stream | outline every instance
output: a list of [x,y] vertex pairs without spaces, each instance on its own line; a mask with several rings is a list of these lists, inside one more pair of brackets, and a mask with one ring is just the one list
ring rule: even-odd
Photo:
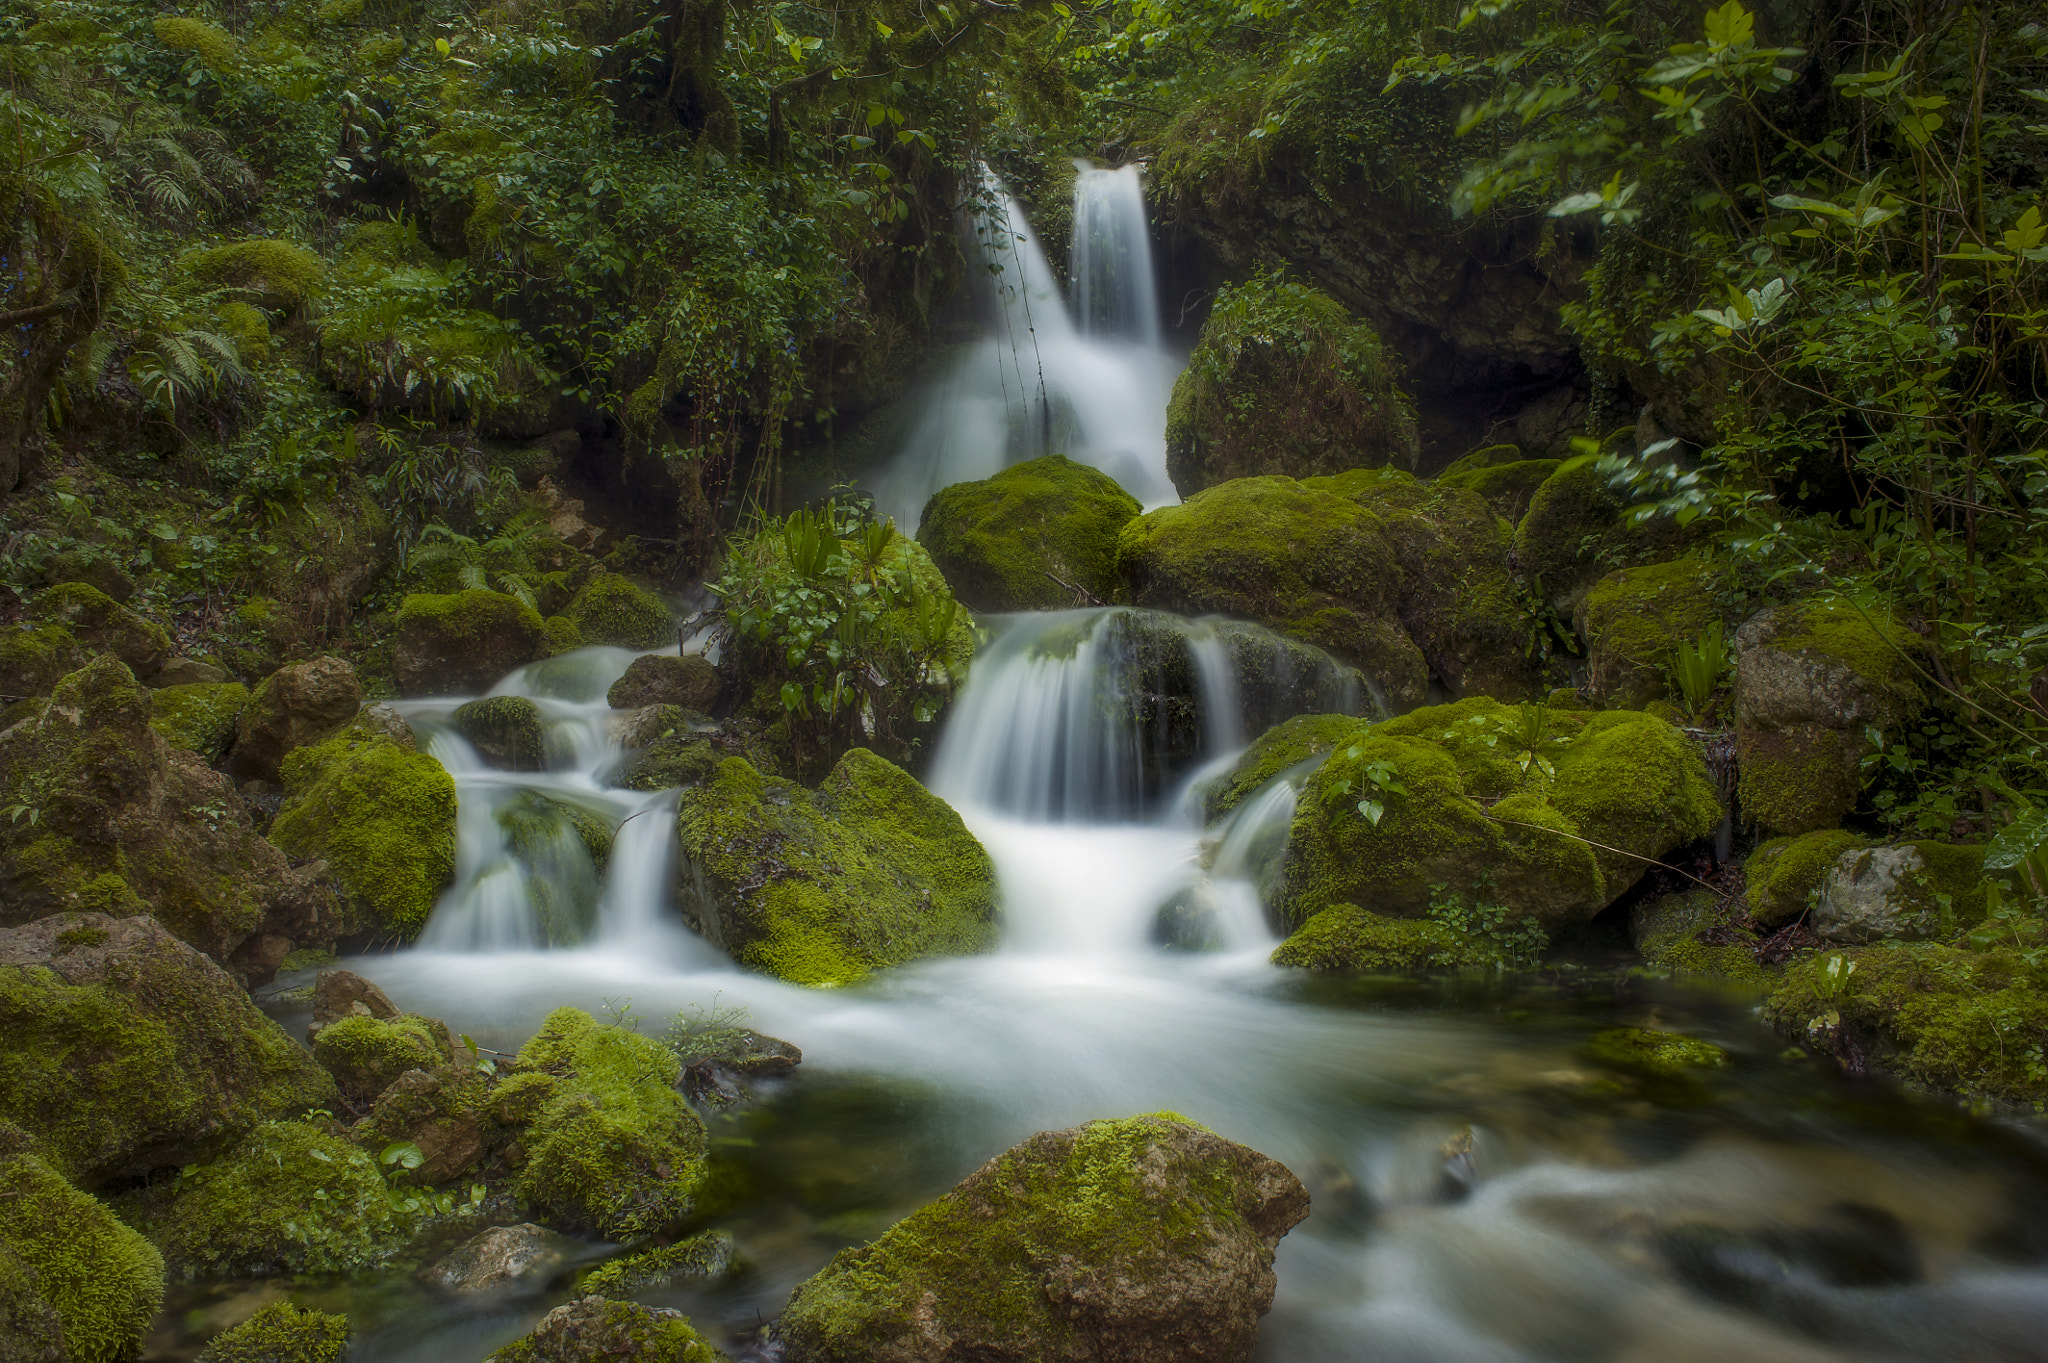
[[[1006,940],[992,955],[903,966],[842,990],[810,991],[739,970],[681,925],[672,901],[674,791],[645,795],[604,784],[619,755],[604,691],[634,655],[597,648],[519,669],[492,692],[533,697],[551,723],[549,772],[490,770],[447,723],[460,697],[399,706],[456,780],[461,804],[458,875],[416,948],[345,961],[405,1008],[439,1017],[483,1046],[513,1051],[561,1004],[632,1019],[653,1035],[681,1011],[744,1008],[752,1026],[801,1046],[803,1066],[751,1106],[708,1118],[721,1195],[702,1220],[733,1232],[745,1269],[719,1287],[646,1299],[680,1308],[734,1353],[836,1249],[868,1240],[1031,1132],[1169,1108],[1287,1164],[1311,1189],[1314,1211],[1278,1248],[1278,1296],[1255,1355],[1266,1363],[1446,1363],[2048,1359],[2048,1155],[2033,1124],[1974,1117],[1876,1081],[1844,1081],[1770,1031],[1750,996],[1687,988],[1634,971],[1626,944],[1592,937],[1528,976],[1326,977],[1276,968],[1258,884],[1284,840],[1293,794],[1285,778],[1244,804],[1231,825],[1205,830],[1193,790],[1257,736],[1244,717],[1259,708],[1204,621],[1181,622],[1199,686],[1200,745],[1164,779],[1139,730],[1119,718],[1116,651],[1102,645],[1115,610],[985,619],[992,635],[923,775],[982,839],[1001,875]],[[1163,466],[1163,405],[1177,362],[1160,341],[1136,171],[1087,171],[1077,190],[1076,320],[1013,203],[993,222],[996,323],[939,382],[901,457],[875,483],[878,501],[909,526],[930,490],[1057,447],[1106,469],[1147,505],[1175,500]],[[570,1293],[568,1274],[531,1297],[462,1304],[418,1286],[408,1268],[291,1286],[294,1300],[350,1314],[357,1360],[472,1363],[523,1332]],[[1644,1082],[1588,1059],[1588,1038],[1617,1024],[1677,1029],[1725,1048],[1733,1065],[1696,1079]],[[502,815],[535,797],[575,805],[620,830],[602,878],[572,839],[514,848]],[[212,1284],[175,1293],[153,1355],[176,1357],[216,1319],[281,1285]],[[1156,941],[1162,905],[1199,904],[1213,950],[1174,950]],[[1365,712],[1370,688],[1313,689],[1322,708]],[[587,939],[550,947],[568,904],[588,905]],[[306,1005],[277,1001],[271,1012],[302,1032]]]

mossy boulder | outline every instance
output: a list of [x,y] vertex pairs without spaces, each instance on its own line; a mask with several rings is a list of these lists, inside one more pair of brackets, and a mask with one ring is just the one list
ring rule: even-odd
[[288,665],[275,671],[256,687],[240,716],[233,750],[228,759],[228,772],[238,780],[260,779],[274,784],[280,781],[283,760],[289,752],[331,735],[352,721],[361,707],[363,690],[352,665],[343,658],[328,656]]
[[111,1363],[135,1357],[166,1292],[164,1262],[157,1250],[98,1201],[73,1186],[59,1172],[29,1153],[0,1154],[0,1358],[28,1363]]
[[588,1230],[617,1240],[655,1233],[684,1219],[704,1175],[707,1138],[702,1123],[675,1089],[682,1064],[666,1047],[624,1028],[600,1024],[579,1009],[563,1008],[551,1013],[517,1057],[518,1071],[553,1079],[522,1140],[525,1160],[515,1190],[562,1228]]
[[359,1102],[372,1100],[407,1070],[431,1070],[452,1059],[452,1046],[446,1026],[436,1020],[411,1013],[387,1020],[361,1015],[345,1016],[320,1029],[314,1044],[314,1056],[334,1076],[344,1095]]
[[1397,384],[1398,360],[1366,322],[1354,320],[1336,300],[1310,286],[1262,275],[1220,290],[1188,362],[1177,379],[1167,413],[1167,472],[1183,497],[1233,479],[1272,474],[1305,477],[1356,468],[1391,465],[1413,469],[1421,448],[1413,405]]
[[913,1363],[968,1357],[993,1363],[1071,1363],[1110,1358],[1140,1363],[1239,1363],[1249,1358],[1275,1290],[1272,1255],[1281,1237],[1309,1212],[1308,1193],[1288,1169],[1169,1112],[1038,1134],[992,1160],[947,1193],[864,1246],[841,1251],[823,1271],[799,1286],[772,1331],[790,1363]]
[[546,941],[553,946],[572,946],[586,940],[595,925],[603,878],[613,846],[614,828],[606,818],[568,799],[556,799],[529,790],[499,807],[495,814],[509,850],[526,870],[528,893]]
[[1983,872],[1984,848],[1927,841],[1884,847],[1854,848],[1841,852],[1821,884],[1809,921],[1812,930],[1827,941],[1858,944],[1890,939],[1948,938],[1983,921],[1987,900]]
[[285,1121],[261,1125],[221,1160],[186,1171],[167,1209],[145,1220],[145,1228],[175,1270],[192,1277],[242,1276],[346,1272],[376,1265],[402,1245],[409,1227],[391,1204],[383,1178],[372,1155],[311,1121]]
[[617,573],[595,573],[586,586],[561,612],[576,627],[583,646],[604,645],[641,650],[658,648],[676,641],[678,624],[671,609],[660,597]]
[[235,738],[241,712],[248,702],[249,690],[239,682],[201,683],[163,687],[153,690],[151,727],[170,744],[194,753],[211,764],[225,757]]
[[1747,907],[1751,917],[1763,927],[1775,928],[1791,922],[1810,911],[1842,854],[1868,846],[1868,840],[1858,834],[1834,828],[1770,840],[1756,848],[1745,864]]
[[1755,957],[1755,938],[1741,928],[1739,903],[1725,901],[1703,887],[1686,893],[1661,896],[1630,907],[1631,939],[1648,966],[1680,976],[1704,978],[1749,987],[1765,985],[1771,976]]
[[[514,1133],[495,1111],[496,1084],[465,1058],[458,1062],[404,1070],[377,1092],[373,1109],[350,1130],[351,1139],[375,1155],[394,1143],[411,1143],[421,1151],[421,1161],[413,1176],[424,1185],[438,1185],[473,1174],[489,1159],[502,1152]],[[446,1032],[435,1025],[428,1038],[436,1054],[443,1050]]]
[[186,267],[200,283],[235,289],[249,295],[249,300],[273,311],[289,313],[297,310],[322,284],[325,266],[317,255],[290,242],[273,238],[253,238],[202,250],[187,258]]
[[323,859],[341,892],[355,929],[407,940],[417,935],[454,872],[456,800],[455,784],[438,761],[399,742],[361,720],[325,742],[290,752],[283,765],[285,797],[269,833],[276,845],[293,856]]
[[875,969],[929,956],[986,952],[999,937],[995,875],[987,854],[954,811],[898,767],[862,748],[844,754],[815,792],[763,774],[743,758],[726,759],[707,782],[684,793],[677,813],[679,902],[695,929],[743,965],[814,987],[846,984]]
[[1890,733],[1919,714],[1927,702],[1920,674],[1929,657],[1926,641],[1887,616],[1845,601],[1812,601],[1761,611],[1736,632],[1735,712],[1739,768],[1738,797],[1746,818],[1773,832],[1791,834],[1833,827],[1855,806],[1862,788],[1861,760],[1870,748],[1869,730]]
[[1219,613],[1250,620],[1313,644],[1362,671],[1392,709],[1406,708],[1423,699],[1428,675],[1427,663],[1394,614],[1400,571],[1380,518],[1348,496],[1280,476],[1238,479],[1200,491],[1179,506],[1161,508],[1129,521],[1119,534],[1117,568],[1132,603],[1186,614]]
[[1616,568],[1671,558],[1689,535],[1667,517],[1632,525],[1625,515],[1626,505],[1593,464],[1573,464],[1568,461],[1542,482],[1530,496],[1527,510],[1515,530],[1512,561],[1531,589],[1565,619],[1572,618],[1592,585]]
[[1726,570],[1709,560],[1684,558],[1619,570],[1602,577],[1587,593],[1574,623],[1589,648],[1583,692],[1595,702],[1637,709],[1653,700],[1671,698],[1665,679],[1672,669],[1676,648],[1691,643],[1723,617],[1717,598],[1725,587]]
[[405,597],[394,619],[392,674],[402,695],[474,694],[485,691],[512,669],[551,655],[544,624],[537,611],[510,595],[479,589],[441,595],[416,594]]
[[[1589,919],[1635,884],[1651,861],[1714,830],[1722,811],[1695,747],[1666,722],[1635,712],[1562,713],[1474,698],[1377,724],[1360,723],[1303,785],[1286,855],[1284,920],[1295,925],[1334,903],[1370,904],[1377,912],[1419,918],[1442,893],[1532,919],[1545,928]],[[1358,808],[1363,800],[1382,807],[1377,823]]]
[[1535,491],[1561,466],[1562,460],[1547,458],[1526,458],[1519,447],[1509,444],[1484,447],[1467,453],[1442,470],[1435,479],[1439,486],[1471,491],[1484,498],[1497,515],[1518,524],[1527,511]]
[[336,1091],[330,1077],[218,966],[147,917],[120,919],[79,913],[46,918],[16,929],[0,929],[0,1034],[6,1037],[7,1061],[0,1068],[0,1117],[30,1134],[44,1158],[85,1187],[207,1158],[264,1120],[330,1104]]
[[492,1354],[486,1363],[609,1363],[613,1359],[630,1358],[645,1363],[725,1363],[725,1356],[704,1339],[682,1312],[589,1295],[555,1308],[537,1324],[533,1331]]
[[154,675],[173,656],[174,644],[167,630],[137,614],[92,586],[79,582],[66,582],[47,589],[31,602],[30,617],[37,623],[66,630],[87,656],[111,655],[124,663],[135,677],[146,680]]
[[62,626],[23,621],[19,626],[0,628],[0,703],[46,695],[62,677],[82,667],[90,659],[87,650]]
[[698,713],[674,705],[653,707],[630,714],[620,730],[620,742],[627,752],[608,779],[612,786],[646,792],[701,784],[715,773],[719,764],[730,757],[743,757],[759,771],[779,775],[780,760],[753,726],[740,722],[715,723]]
[[1235,764],[1209,787],[1205,803],[1207,818],[1212,821],[1232,811],[1246,798],[1297,764],[1325,755],[1340,742],[1348,742],[1360,730],[1358,717],[1339,714],[1302,714],[1267,729],[1247,747]]
[[1261,733],[1288,718],[1307,713],[1375,713],[1379,706],[1363,674],[1318,647],[1250,622],[1211,617],[1181,627],[1197,642],[1204,634],[1220,644],[1234,678],[1244,732]]
[[1810,953],[1792,962],[1766,1004],[1766,1015],[1784,1030],[1827,1052],[1860,1058],[1931,1089],[2034,1106],[2048,1103],[2048,1074],[2037,1057],[2048,1044],[2048,969],[2029,963],[2018,949],[1977,950],[1937,943],[1888,943]]
[[1726,1068],[1730,1063],[1727,1053],[1717,1046],[1677,1033],[1630,1027],[1608,1029],[1596,1034],[1586,1043],[1585,1054],[1596,1062],[1646,1078],[1669,1079],[1689,1076],[1696,1071]]
[[1061,608],[1113,600],[1117,591],[1115,561],[1118,532],[1141,511],[1140,504],[1105,473],[1059,454],[1011,466],[989,479],[952,485],[937,492],[925,508],[916,534],[961,601],[976,611],[1003,612]]
[[1443,969],[1492,963],[1492,955],[1476,948],[1446,925],[1432,920],[1393,918],[1341,903],[1315,913],[1283,941],[1270,956],[1274,965],[1314,970],[1391,971]]
[[545,716],[534,700],[517,696],[490,696],[458,706],[452,717],[454,727],[488,765],[501,769],[519,771],[542,771],[547,765]]
[[35,701],[0,736],[0,807],[20,805],[26,813],[0,822],[0,923],[21,922],[57,912],[152,913],[186,940],[224,962],[261,927],[296,916],[299,882],[278,850],[256,834],[232,785],[194,752],[169,746],[152,725],[155,697],[110,653],[60,681],[47,701]]
[[713,1285],[734,1269],[737,1245],[729,1231],[708,1231],[695,1234],[673,1245],[644,1250],[611,1261],[584,1276],[579,1286],[582,1293],[626,1301],[646,1293],[679,1287]]
[[680,655],[650,654],[634,659],[623,674],[606,692],[607,703],[612,709],[629,710],[658,705],[673,705],[700,712],[709,711],[720,694],[721,681],[715,666],[699,654]]
[[351,1331],[344,1315],[303,1308],[289,1302],[276,1302],[259,1309],[246,1320],[214,1337],[193,1363],[345,1363]]

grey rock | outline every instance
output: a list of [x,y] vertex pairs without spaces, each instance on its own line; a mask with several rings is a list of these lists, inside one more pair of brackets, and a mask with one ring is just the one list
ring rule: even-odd
[[379,702],[362,707],[357,723],[375,734],[389,740],[408,752],[417,751],[416,737],[409,724],[394,706]]
[[361,685],[351,664],[339,657],[322,657],[280,668],[256,687],[240,716],[236,740],[227,762],[228,773],[239,781],[258,779],[274,782],[281,780],[281,765],[285,754],[331,735],[353,719],[361,706]]
[[1823,885],[1811,919],[1814,932],[1833,943],[1860,944],[1895,938],[1924,938],[1933,934],[1939,927],[1938,911],[1922,897],[1911,893],[1916,881],[1925,875],[1928,865],[1918,849],[1908,846],[1850,850],[1839,857]]
[[422,1273],[422,1281],[441,1290],[460,1293],[478,1293],[519,1286],[540,1286],[567,1261],[571,1245],[564,1238],[530,1222],[514,1226],[492,1228],[481,1232]]
[[192,658],[180,656],[171,660],[146,683],[154,689],[193,684],[220,684],[230,679],[226,670],[216,665]]

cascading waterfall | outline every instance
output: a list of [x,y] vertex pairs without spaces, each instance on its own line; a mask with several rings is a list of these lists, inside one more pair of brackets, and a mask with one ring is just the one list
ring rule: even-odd
[[1141,175],[1136,165],[1104,170],[1078,161],[1069,269],[1077,328],[1086,336],[1119,339],[1147,348],[1159,347],[1161,329]]

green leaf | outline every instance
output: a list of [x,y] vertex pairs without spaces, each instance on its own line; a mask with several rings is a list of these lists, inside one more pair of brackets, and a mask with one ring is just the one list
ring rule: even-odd
[[1705,18],[1705,32],[1709,46],[1717,48],[1728,48],[1748,46],[1753,42],[1754,18],[1737,0],[1730,0],[1718,9],[1708,9]]

